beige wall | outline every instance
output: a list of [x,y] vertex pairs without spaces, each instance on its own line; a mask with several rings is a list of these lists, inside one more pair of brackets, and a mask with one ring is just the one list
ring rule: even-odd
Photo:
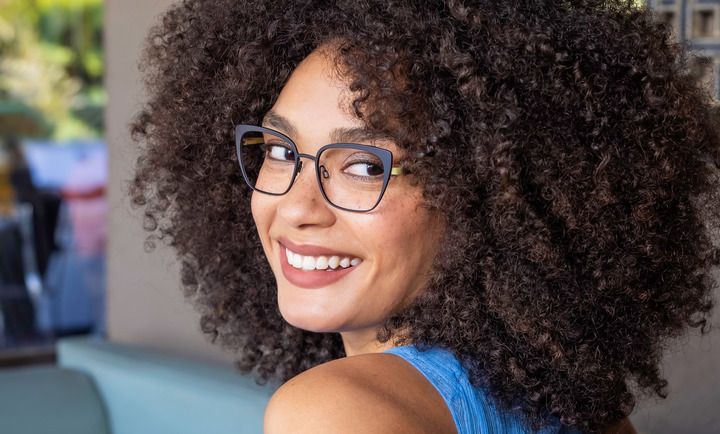
[[130,142],[127,125],[142,100],[142,89],[137,67],[139,51],[146,33],[161,11],[171,4],[171,0],[107,0],[105,13],[106,25],[105,35],[107,71],[106,82],[109,98],[106,120],[109,151],[109,226],[107,291],[107,329],[110,340],[141,345],[179,354],[186,354],[195,358],[229,362],[232,358],[207,342],[199,330],[198,316],[183,299],[179,284],[177,264],[170,250],[159,245],[155,252],[148,254],[143,249],[144,234],[138,212],[131,209],[123,190],[128,179],[137,154],[135,145]]
[[[160,246],[152,255],[143,251],[144,236],[139,217],[130,208],[122,190],[131,170],[136,153],[128,138],[127,125],[142,98],[136,64],[143,36],[160,11],[170,4],[170,0],[108,0],[106,14],[107,85],[110,96],[107,117],[108,140],[110,151],[110,234],[108,258],[108,332],[111,340],[137,344],[194,357],[228,362],[232,358],[206,342],[199,331],[198,316],[182,298],[179,288],[178,267],[170,252]],[[632,420],[641,432],[658,434],[669,433],[707,434],[720,431],[720,340],[720,333],[716,332],[702,339],[692,335],[685,345],[675,345],[665,360],[665,373],[670,383],[670,397],[664,401],[642,401]],[[720,329],[717,313],[714,320],[715,330]]]
[[[711,333],[701,338],[696,328],[691,334],[673,343],[665,354],[661,372],[668,381],[668,398],[664,400],[660,398],[654,399],[638,400],[638,405],[631,418],[637,428],[646,434],[709,434],[720,433],[720,348],[720,305],[714,312]],[[720,294],[716,291],[715,300],[720,300]]]

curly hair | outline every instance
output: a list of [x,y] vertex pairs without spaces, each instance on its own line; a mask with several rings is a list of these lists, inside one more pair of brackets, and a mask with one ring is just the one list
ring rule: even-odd
[[345,355],[339,333],[312,333],[286,324],[277,308],[275,280],[261,246],[250,210],[250,189],[244,184],[235,154],[233,128],[238,123],[259,124],[296,65],[319,45],[336,40],[335,66],[342,71],[354,96],[350,108],[367,126],[390,137],[412,157],[404,162],[423,188],[425,204],[446,216],[447,227],[427,288],[408,307],[388,318],[377,337],[382,343],[399,335],[422,348],[438,344],[452,350],[465,366],[474,385],[484,388],[502,410],[517,412],[527,426],[537,430],[553,418],[589,433],[598,432],[631,413],[639,394],[666,396],[667,381],[659,373],[659,361],[669,341],[694,327],[706,334],[720,253],[715,236],[720,213],[720,111],[690,71],[688,48],[673,41],[669,28],[631,0],[502,1],[378,0],[289,1],[184,0],[170,8],[150,32],[141,61],[149,98],[130,125],[140,149],[134,176],[127,185],[133,206],[143,208],[148,250],[159,240],[173,247],[181,261],[184,296],[201,312],[201,329],[214,342],[237,353],[236,367],[262,384],[270,380],[284,381],[309,368]]

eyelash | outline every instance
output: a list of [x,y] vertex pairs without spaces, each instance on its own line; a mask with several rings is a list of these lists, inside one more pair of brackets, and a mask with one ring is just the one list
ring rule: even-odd
[[[365,160],[357,160],[349,163],[344,166],[342,170],[344,172],[348,175],[354,178],[364,180],[373,180],[378,178],[382,176],[382,174],[365,176],[345,172],[345,170],[352,166],[359,164],[363,164],[369,166],[380,167],[377,163],[377,161]],[[292,149],[283,144],[277,143],[265,143],[265,154],[270,156],[269,158],[275,161],[283,162],[284,161],[291,161],[289,160],[282,160],[272,157],[271,150],[276,147],[284,149],[284,151],[289,151]]]

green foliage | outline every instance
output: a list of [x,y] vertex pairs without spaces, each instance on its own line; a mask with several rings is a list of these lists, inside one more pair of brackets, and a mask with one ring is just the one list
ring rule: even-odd
[[[15,121],[0,122],[4,126],[0,134],[13,134],[43,136],[60,140],[81,137],[97,137],[103,134],[103,115],[106,99],[102,81],[104,70],[102,43],[103,5],[101,0],[0,0],[0,109],[0,116],[22,116],[32,112],[34,116],[26,117],[22,131],[6,131]],[[31,120],[39,121],[36,129],[26,128]],[[18,107],[19,113],[11,113],[12,107]]]

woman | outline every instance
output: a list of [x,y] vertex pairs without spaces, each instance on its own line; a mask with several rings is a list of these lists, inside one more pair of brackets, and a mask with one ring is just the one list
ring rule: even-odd
[[667,383],[657,369],[665,341],[695,326],[704,332],[714,283],[710,273],[720,258],[712,233],[720,205],[717,195],[720,140],[717,111],[696,78],[688,75],[682,49],[671,42],[668,28],[629,1],[512,2],[406,1],[186,1],[170,9],[151,33],[143,61],[150,100],[132,125],[136,139],[145,142],[130,191],[135,204],[144,206],[150,246],[159,237],[174,247],[183,263],[182,281],[188,296],[203,313],[201,327],[216,342],[238,353],[237,367],[263,381],[283,382],[265,410],[265,433],[634,432],[626,417],[634,408],[636,395],[649,390],[664,397]]

